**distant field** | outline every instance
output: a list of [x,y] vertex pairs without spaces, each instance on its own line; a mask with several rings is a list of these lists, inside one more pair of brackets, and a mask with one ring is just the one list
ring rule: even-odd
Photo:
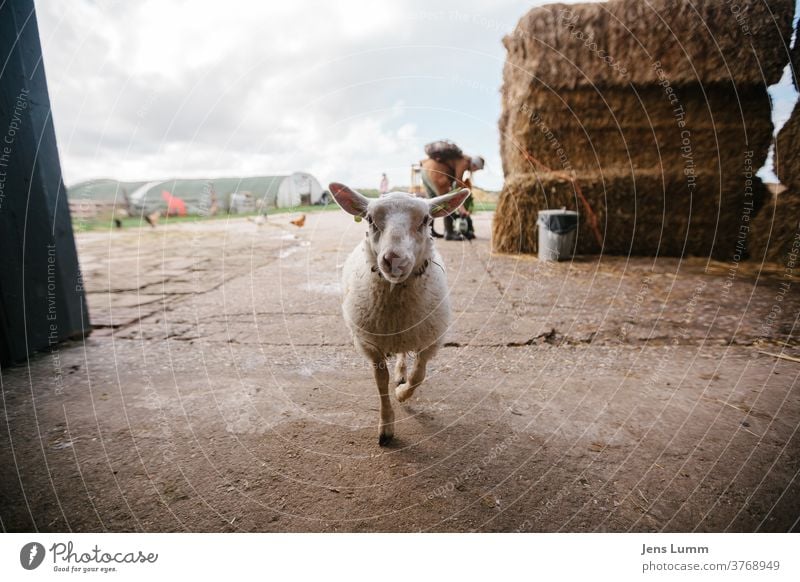
[[[255,217],[258,213],[227,214],[222,213],[212,216],[191,215],[180,217],[163,217],[159,219],[158,225],[216,220],[222,220],[251,217]],[[294,208],[275,208],[269,209],[267,216],[282,214],[297,213],[295,214],[335,211],[339,210],[338,205],[333,203],[326,205],[301,206]],[[73,220],[73,231],[80,233],[115,228],[113,221],[109,218],[104,219],[84,220]],[[143,217],[136,216],[121,219],[122,228],[150,227]],[[489,211],[494,211],[496,207],[496,202],[476,202],[474,212]]]

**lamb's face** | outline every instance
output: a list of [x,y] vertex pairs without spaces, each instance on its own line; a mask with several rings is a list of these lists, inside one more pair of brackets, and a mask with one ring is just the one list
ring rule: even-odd
[[365,218],[369,225],[369,230],[367,236],[368,244],[377,267],[385,278],[392,283],[401,283],[420,267],[430,255],[431,248],[430,215],[428,202],[405,193],[393,192],[369,203]]
[[329,186],[334,198],[344,211],[355,216],[365,218],[369,225],[367,236],[368,248],[373,265],[391,283],[402,283],[429,258],[431,250],[430,222],[433,218],[446,216],[455,211],[466,199],[471,192],[466,188],[431,199],[422,199],[403,192],[393,192],[372,200],[341,184],[333,183]]

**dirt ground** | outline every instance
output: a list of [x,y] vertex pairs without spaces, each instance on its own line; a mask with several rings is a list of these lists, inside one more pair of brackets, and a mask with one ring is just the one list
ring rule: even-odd
[[30,363],[2,370],[3,415],[0,419],[0,524],[5,531],[781,531],[800,527],[800,414],[799,363],[768,354],[800,355],[797,326],[800,309],[800,283],[777,268],[757,276],[752,266],[672,259],[588,257],[557,264],[490,253],[490,213],[477,215],[475,243],[437,242],[448,267],[455,317],[447,345],[432,363],[429,377],[409,404],[397,406],[396,443],[385,450],[377,446],[378,398],[369,367],[353,349],[339,311],[340,265],[366,229],[340,212],[310,214],[303,229],[287,224],[292,215],[272,216],[263,227],[242,218],[77,236],[94,332],[89,338],[34,357]]

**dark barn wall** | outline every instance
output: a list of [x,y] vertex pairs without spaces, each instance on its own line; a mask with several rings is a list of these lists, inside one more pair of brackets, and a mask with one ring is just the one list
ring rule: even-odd
[[4,364],[20,361],[63,340],[82,336],[90,331],[89,322],[65,189],[63,184],[42,58],[38,28],[32,0],[16,0],[0,5],[0,62],[4,63],[0,73],[0,361]]

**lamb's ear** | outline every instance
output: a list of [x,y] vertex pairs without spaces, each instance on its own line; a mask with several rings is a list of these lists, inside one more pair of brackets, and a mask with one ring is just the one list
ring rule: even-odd
[[435,218],[447,216],[452,213],[460,206],[461,206],[471,193],[468,188],[463,188],[429,200],[430,215]]
[[361,194],[340,183],[330,183],[329,188],[334,198],[340,207],[346,212],[352,215],[362,217],[366,215],[369,199],[365,197]]

